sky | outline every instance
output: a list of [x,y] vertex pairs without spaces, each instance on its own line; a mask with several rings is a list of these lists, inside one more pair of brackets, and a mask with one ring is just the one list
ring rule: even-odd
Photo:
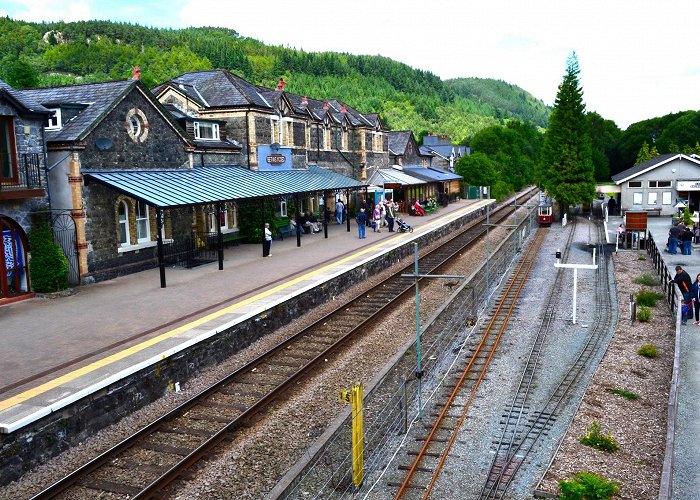
[[141,0],[1,0],[0,15],[30,21],[50,21],[103,20],[126,21],[152,27],[223,26],[268,44],[313,51],[332,51],[385,56],[435,74],[444,79],[462,77],[494,78],[517,85],[551,106],[566,69],[566,58],[575,50],[579,63],[581,84],[587,111],[595,111],[624,129],[635,122],[679,111],[700,110],[700,41],[695,32],[700,13],[700,0],[458,0],[271,0],[263,1]]

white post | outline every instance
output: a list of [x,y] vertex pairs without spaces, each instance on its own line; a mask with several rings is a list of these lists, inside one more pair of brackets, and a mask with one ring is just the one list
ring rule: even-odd
[[573,300],[573,318],[572,320],[573,324],[576,324],[576,317],[577,295],[577,273],[578,269],[574,267],[574,279]]

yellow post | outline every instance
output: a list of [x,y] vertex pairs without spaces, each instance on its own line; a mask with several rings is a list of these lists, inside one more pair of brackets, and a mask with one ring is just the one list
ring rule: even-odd
[[352,403],[352,452],[353,474],[353,481],[357,490],[361,487],[363,480],[364,454],[363,429],[363,385],[360,383],[354,385],[351,390],[340,390],[340,398],[342,402],[348,403]]

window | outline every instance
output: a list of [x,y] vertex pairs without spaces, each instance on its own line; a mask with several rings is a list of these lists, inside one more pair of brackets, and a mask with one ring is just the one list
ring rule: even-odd
[[665,205],[671,205],[672,195],[672,193],[667,191],[662,193],[662,204]]
[[127,203],[123,201],[119,203],[118,211],[119,233],[119,242],[120,246],[125,246],[130,245],[129,232],[128,208]]
[[649,188],[667,188],[671,187],[671,181],[648,181]]
[[49,109],[55,113],[52,116],[48,117],[47,121],[45,125],[46,130],[57,130],[62,128],[61,115],[61,109],[60,108],[56,109]]
[[[228,210],[225,208],[223,208],[219,215],[219,227],[221,228],[222,232],[226,232],[228,228]],[[210,212],[209,221],[209,231],[212,233],[218,233],[217,223],[216,225],[217,213],[215,209],[214,211]]]
[[633,205],[642,205],[643,201],[643,193],[641,192],[634,192],[633,195]]
[[657,203],[657,197],[658,193],[656,192],[649,192],[648,195],[648,204],[651,205],[656,205]]
[[144,113],[139,108],[132,108],[127,113],[125,123],[126,129],[129,136],[134,142],[141,143],[145,141],[148,135],[148,121]]
[[631,188],[641,188],[642,186],[642,182],[640,181],[629,181],[628,183],[628,187]]
[[219,125],[215,123],[201,122],[195,122],[194,125],[195,135],[195,139],[202,140],[219,140]]
[[281,200],[280,202],[279,209],[279,213],[280,217],[287,217],[287,204],[286,200]]
[[16,181],[17,177],[15,146],[14,129],[12,117],[0,117],[0,179]]
[[140,243],[150,241],[150,232],[149,215],[148,206],[139,200],[136,205],[136,216],[135,218],[136,222],[137,242]]

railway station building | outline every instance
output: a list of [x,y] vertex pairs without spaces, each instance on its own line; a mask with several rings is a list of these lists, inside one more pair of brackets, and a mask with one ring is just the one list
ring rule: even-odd
[[621,188],[619,201],[621,213],[629,210],[646,211],[653,215],[675,215],[679,213],[679,203],[689,207],[691,214],[700,211],[700,158],[696,155],[679,154],[664,154],[612,176],[612,180]]

